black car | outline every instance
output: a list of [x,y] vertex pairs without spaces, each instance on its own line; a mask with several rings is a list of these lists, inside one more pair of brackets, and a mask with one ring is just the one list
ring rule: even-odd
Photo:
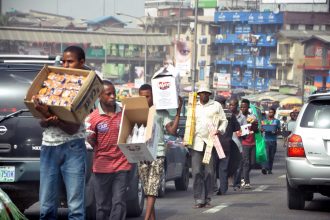
[[[33,117],[24,104],[24,98],[28,89],[36,75],[45,64],[55,65],[55,58],[43,56],[34,57],[26,56],[0,56],[0,155],[0,188],[4,190],[18,207],[28,215],[33,214],[38,215],[38,209],[36,214],[27,209],[39,200],[39,160],[42,135],[42,129],[39,124],[38,120]],[[130,176],[129,186],[127,190],[127,212],[128,216],[140,216],[144,207],[144,195],[141,184],[137,175],[137,167],[133,166]],[[88,173],[86,177],[86,210],[89,219],[94,219],[95,205],[94,194],[92,184],[91,172],[92,156],[93,152],[89,149],[88,156]],[[63,194],[60,202],[61,206],[65,207],[65,195]]]
[[181,137],[177,137],[170,135],[164,135],[164,138],[166,146],[166,152],[164,170],[159,190],[158,191],[158,196],[161,197],[165,196],[166,186],[166,182],[170,181],[174,181],[176,190],[182,191],[186,191],[188,189],[190,173],[189,172],[190,155],[188,150],[183,144]]

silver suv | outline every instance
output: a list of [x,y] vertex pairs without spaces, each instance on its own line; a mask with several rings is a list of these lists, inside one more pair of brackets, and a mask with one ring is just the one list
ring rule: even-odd
[[287,149],[286,166],[287,172],[286,176],[287,180],[287,201],[289,209],[304,209],[305,205],[305,201],[311,201],[313,198],[313,193],[318,193],[330,197],[330,93],[315,94],[310,96],[307,103],[304,104],[298,117],[296,123],[295,128],[292,133],[288,138],[287,145]]

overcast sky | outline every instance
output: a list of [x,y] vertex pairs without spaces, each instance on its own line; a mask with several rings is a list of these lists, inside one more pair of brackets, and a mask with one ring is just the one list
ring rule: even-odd
[[[106,16],[110,15],[114,16],[116,12],[120,12],[131,15],[135,16],[140,17],[144,15],[144,0],[2,0],[2,13],[3,13],[13,8],[20,11],[27,12],[30,10],[34,10],[57,14],[74,17],[74,18],[91,19],[103,16],[105,11]],[[118,16],[117,18],[123,21],[133,20],[129,18],[122,16]]]

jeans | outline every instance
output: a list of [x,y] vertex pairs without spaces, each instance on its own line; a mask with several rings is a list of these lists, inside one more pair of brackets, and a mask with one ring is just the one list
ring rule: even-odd
[[227,151],[226,153],[226,157],[222,159],[219,160],[219,165],[218,170],[219,174],[220,186],[219,191],[223,194],[225,194],[227,192],[228,188],[228,167],[230,154]]
[[126,220],[126,200],[125,196],[128,183],[128,179],[129,171],[121,171],[114,173],[93,173],[94,183],[94,189],[96,201],[96,220],[105,220],[107,219],[112,220]]
[[211,201],[211,197],[213,190],[214,183],[213,178],[214,167],[213,163],[214,159],[214,155],[212,154],[209,164],[203,164],[202,162],[204,154],[204,151],[200,152],[199,151],[191,150],[192,167],[193,187],[195,203],[198,204],[205,204]]
[[59,197],[59,190],[61,175],[66,189],[68,209],[69,210],[68,217],[69,220],[81,220],[85,219],[85,184],[86,162],[86,148],[84,139],[78,139],[56,146],[42,146],[40,154],[40,191],[39,195],[40,199],[40,219],[57,219],[57,212]]
[[266,148],[267,158],[268,160],[262,164],[262,168],[264,168],[270,171],[272,171],[274,158],[277,150],[277,141],[266,141]]
[[250,184],[250,180],[249,176],[252,164],[255,160],[255,146],[243,146],[243,175],[245,183]]

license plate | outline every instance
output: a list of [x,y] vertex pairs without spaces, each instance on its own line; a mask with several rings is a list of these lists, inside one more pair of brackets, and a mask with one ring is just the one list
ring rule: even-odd
[[15,167],[13,166],[0,166],[0,182],[14,182],[15,180]]

